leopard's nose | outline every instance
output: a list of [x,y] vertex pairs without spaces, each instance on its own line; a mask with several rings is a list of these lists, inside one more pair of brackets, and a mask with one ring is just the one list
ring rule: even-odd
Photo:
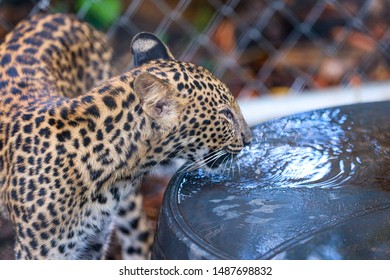
[[249,145],[252,141],[253,137],[252,138],[252,133],[248,126],[247,125],[242,133],[242,137],[244,146],[245,146]]
[[243,144],[244,146],[248,146],[251,142],[252,140],[252,138],[246,138],[244,135],[243,138]]

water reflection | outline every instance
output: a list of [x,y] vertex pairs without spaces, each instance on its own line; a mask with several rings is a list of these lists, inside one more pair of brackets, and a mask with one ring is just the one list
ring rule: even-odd
[[[233,258],[269,258],[318,259],[367,258],[390,258],[390,235],[381,234],[390,231],[390,191],[390,124],[388,120],[390,102],[351,106],[306,113],[265,123],[253,128],[254,142],[243,150],[232,169],[218,174],[209,174],[201,170],[183,175],[177,187],[178,206],[184,222],[188,225],[193,234],[217,250],[223,251]],[[372,223],[368,219],[373,219],[377,223]]]
[[273,121],[257,127],[254,131],[254,135],[259,135],[253,145],[243,151],[237,165],[246,167],[256,166],[255,174],[260,175],[256,177],[261,185],[271,187],[339,187],[354,174],[356,165],[360,164],[361,160],[351,153],[353,147],[350,130],[344,128],[351,127],[352,123],[348,121],[348,117],[339,110],[324,110],[322,113],[314,112],[309,115],[298,116],[285,119],[281,122]]

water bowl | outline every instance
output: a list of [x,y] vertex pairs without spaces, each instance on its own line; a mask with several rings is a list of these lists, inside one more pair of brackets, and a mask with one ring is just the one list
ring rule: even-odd
[[152,251],[152,259],[390,259],[390,102],[380,102],[345,106],[313,111],[273,120],[253,127],[254,141],[234,160],[226,161],[218,173],[209,173],[200,169],[187,173],[184,166],[171,181],[165,193]]

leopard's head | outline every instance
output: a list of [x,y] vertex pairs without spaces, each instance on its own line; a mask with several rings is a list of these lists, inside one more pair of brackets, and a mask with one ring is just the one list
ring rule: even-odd
[[200,167],[215,169],[221,166],[224,161],[238,154],[252,139],[251,132],[234,97],[226,85],[204,68],[187,62],[179,61],[174,58],[165,44],[154,35],[149,33],[140,33],[134,37],[131,46],[135,65],[134,74],[137,75],[134,81],[134,87],[135,91],[141,99],[145,111],[156,123],[157,130],[164,135],[154,151],[162,153],[162,158],[166,159],[181,158],[193,161],[195,168]]

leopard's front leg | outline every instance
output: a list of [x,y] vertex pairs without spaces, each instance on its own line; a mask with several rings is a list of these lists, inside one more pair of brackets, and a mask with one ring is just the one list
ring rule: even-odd
[[[142,205],[143,199],[142,194],[138,191],[134,191],[129,195],[128,199],[121,201],[118,208],[118,212],[115,220],[116,234],[121,246],[122,254],[122,259],[149,259],[151,246],[153,239],[153,233],[146,215],[143,210]],[[126,184],[131,184],[131,182],[126,182]]]

